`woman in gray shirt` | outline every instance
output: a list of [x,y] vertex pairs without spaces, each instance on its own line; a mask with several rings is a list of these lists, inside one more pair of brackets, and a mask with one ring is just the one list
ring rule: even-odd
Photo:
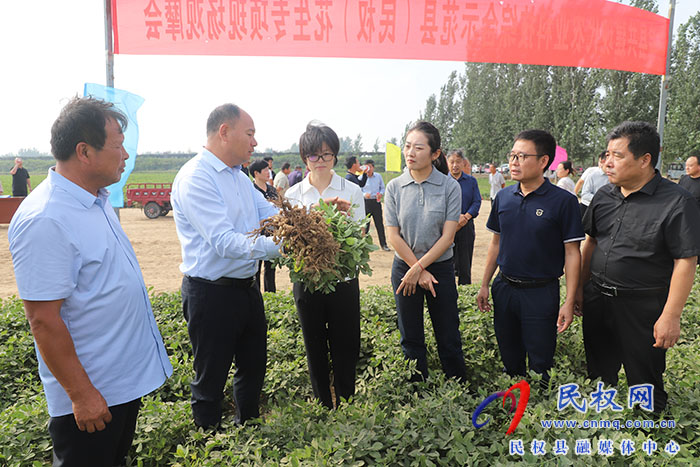
[[428,372],[423,321],[423,304],[426,299],[434,330],[442,367],[447,377],[466,378],[466,369],[462,349],[457,302],[457,294],[452,257],[452,247],[461,209],[461,188],[455,180],[437,170],[434,166],[441,156],[439,131],[429,122],[417,122],[408,131],[403,151],[406,167],[404,173],[387,184],[385,198],[385,214],[388,240],[395,252],[391,278],[395,296],[402,349],[406,358],[415,360],[419,372],[411,376],[410,381],[419,381],[427,378]]

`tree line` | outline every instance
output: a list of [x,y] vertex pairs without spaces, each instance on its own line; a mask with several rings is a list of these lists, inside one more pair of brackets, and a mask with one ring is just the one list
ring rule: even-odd
[[[545,128],[554,135],[559,145],[567,149],[570,160],[579,165],[591,165],[605,146],[605,137],[608,131],[624,120],[644,120],[655,124],[657,120],[661,78],[657,75],[598,69],[510,64],[466,63],[463,73],[452,72],[438,94],[429,98],[419,118],[433,122],[441,131],[444,149],[462,147],[475,163],[504,162],[506,152],[511,148],[513,135],[527,128]],[[700,12],[679,27],[672,52],[672,68],[663,146],[664,163],[685,159],[689,152],[700,147],[700,17]],[[632,6],[658,12],[657,0],[634,0]]]

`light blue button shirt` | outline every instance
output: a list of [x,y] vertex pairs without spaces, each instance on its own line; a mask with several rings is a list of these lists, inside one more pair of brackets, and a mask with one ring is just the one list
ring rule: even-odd
[[372,176],[368,176],[366,183],[362,188],[362,193],[370,195],[370,199],[376,199],[378,194],[384,194],[385,190],[385,186],[381,175],[375,172]]
[[249,233],[260,227],[261,221],[277,213],[278,209],[268,202],[254,187],[253,183],[238,167],[230,168],[208,150],[204,149],[180,169],[172,185],[171,202],[183,259],[179,269],[185,275],[213,280],[223,277],[244,279],[252,277],[257,271],[259,259],[270,259],[280,256],[280,247],[269,237],[254,237]]
[[[109,192],[102,188],[96,197],[51,169],[47,178],[24,201],[13,218],[8,233],[16,280],[21,299],[32,301],[50,301],[64,299],[60,314],[72,338],[77,355],[92,383],[110,406],[129,402],[156,390],[173,372],[153,315],[148,295],[135,253],[108,200]],[[37,349],[40,376],[44,387],[50,416],[55,417],[72,413],[72,404],[64,389],[50,372]]]

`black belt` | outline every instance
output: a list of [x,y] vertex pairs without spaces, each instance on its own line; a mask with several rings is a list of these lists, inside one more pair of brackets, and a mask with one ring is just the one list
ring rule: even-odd
[[516,278],[509,277],[501,272],[500,277],[513,287],[526,289],[529,288],[534,288],[543,287],[552,283],[558,281],[558,278],[525,280]]
[[663,292],[667,292],[668,288],[667,287],[653,288],[622,288],[613,286],[599,282],[593,279],[591,281],[594,287],[602,294],[609,297],[651,296],[659,294]]
[[243,279],[224,277],[214,280],[210,280],[198,277],[188,276],[186,275],[187,278],[192,280],[198,282],[214,285],[230,287],[246,288],[250,288],[256,286],[256,281],[254,277]]

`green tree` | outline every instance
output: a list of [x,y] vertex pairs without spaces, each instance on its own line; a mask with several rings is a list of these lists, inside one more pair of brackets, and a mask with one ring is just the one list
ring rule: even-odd
[[671,85],[669,95],[664,140],[664,159],[669,162],[680,159],[684,159],[690,151],[700,148],[700,88],[697,83],[700,76],[700,12],[680,27],[678,33],[672,57]]

